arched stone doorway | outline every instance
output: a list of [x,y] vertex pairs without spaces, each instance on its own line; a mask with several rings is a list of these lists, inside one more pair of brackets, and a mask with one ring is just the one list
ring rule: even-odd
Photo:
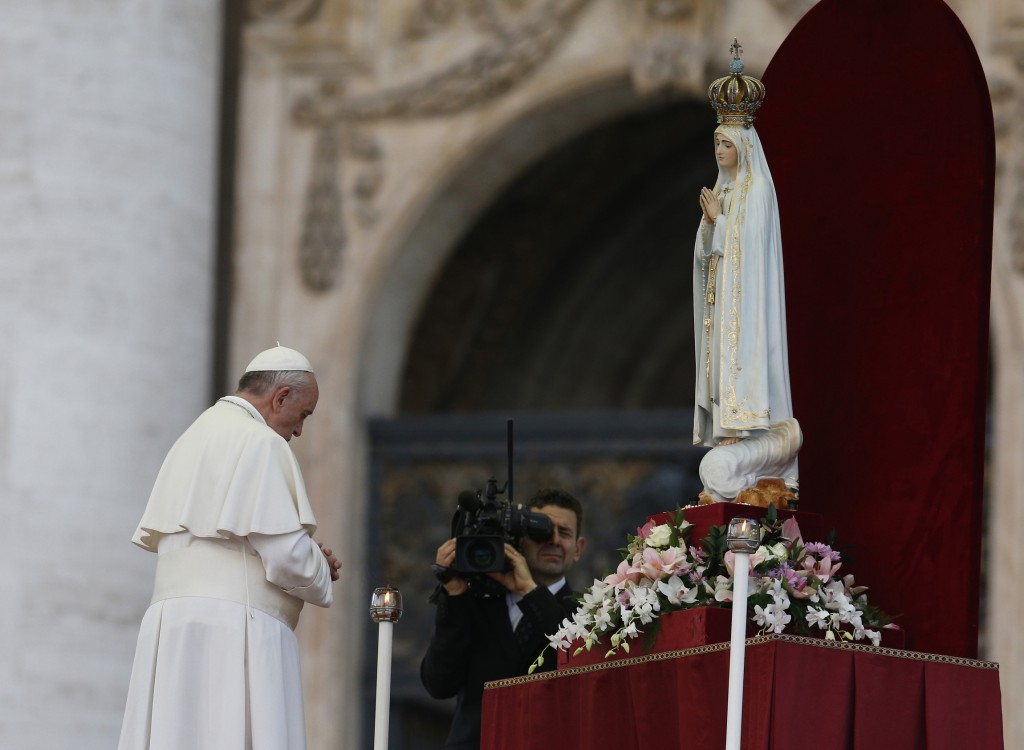
[[[515,500],[522,501],[543,485],[559,485],[582,497],[586,506],[585,532],[592,549],[571,582],[579,589],[608,568],[615,549],[647,514],[676,507],[697,492],[696,468],[701,452],[690,447],[693,368],[691,273],[693,235],[699,215],[695,200],[700,186],[713,182],[715,171],[710,140],[715,121],[703,101],[673,102],[622,116],[566,142],[514,179],[462,236],[432,286],[411,333],[398,390],[397,414],[370,420],[370,546],[381,551],[378,564],[370,563],[370,581],[402,580],[407,610],[395,643],[392,744],[402,748],[436,747],[443,738],[449,719],[445,706],[429,698],[418,683],[418,664],[429,637],[434,609],[424,602],[433,584],[426,565],[447,534],[458,491],[480,488],[489,476],[507,478],[505,419],[516,418]],[[373,536],[375,529],[389,529],[388,540]]]
[[457,245],[425,305],[410,344],[401,388],[400,411],[404,414],[517,410],[639,409],[689,408],[693,396],[691,250],[698,213],[695,197],[701,185],[713,183],[715,172],[710,143],[714,117],[705,103],[688,101],[621,118],[573,140],[516,180]]

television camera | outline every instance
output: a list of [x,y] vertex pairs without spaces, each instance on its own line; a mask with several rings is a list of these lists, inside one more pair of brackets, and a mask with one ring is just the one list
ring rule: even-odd
[[459,495],[458,508],[453,519],[452,534],[456,539],[456,553],[452,572],[459,575],[466,575],[507,570],[504,548],[506,542],[515,546],[524,536],[539,542],[552,538],[553,526],[550,518],[544,514],[531,511],[520,504],[514,504],[511,497],[501,498],[509,483],[499,489],[495,478],[487,480],[485,491],[464,491]]

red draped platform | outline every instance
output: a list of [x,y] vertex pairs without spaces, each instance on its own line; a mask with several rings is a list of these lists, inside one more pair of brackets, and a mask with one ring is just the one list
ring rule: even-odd
[[[820,750],[964,750],[1003,750],[998,669],[990,663],[787,636],[762,636],[747,641],[742,746],[745,750],[788,750],[805,747]],[[729,645],[725,643],[489,683],[484,693],[482,750],[532,750],[536,748],[642,750],[702,750],[725,747]]]

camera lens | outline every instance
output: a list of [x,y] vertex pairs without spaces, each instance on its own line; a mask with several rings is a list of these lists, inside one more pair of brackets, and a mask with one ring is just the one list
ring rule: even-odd
[[488,540],[473,540],[466,546],[465,553],[466,561],[470,567],[476,570],[487,570],[493,567],[496,561],[496,550],[493,544]]

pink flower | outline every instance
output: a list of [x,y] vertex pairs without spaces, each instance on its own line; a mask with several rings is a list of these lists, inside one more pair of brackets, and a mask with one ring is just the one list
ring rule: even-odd
[[823,582],[828,582],[835,574],[841,566],[841,563],[833,563],[832,558],[827,556],[821,560],[816,560],[813,556],[809,555],[802,560],[802,566],[804,570],[813,575]]
[[635,584],[639,582],[641,575],[640,570],[633,566],[632,567],[628,561],[624,560],[619,563],[616,572],[611,574],[604,579],[604,583],[617,588],[621,588],[628,580]]
[[782,536],[792,544],[788,545],[792,548],[794,542],[803,545],[802,536],[796,519],[791,517],[785,520],[782,525],[781,530]]
[[653,519],[647,521],[645,525],[637,529],[637,536],[642,539],[646,539],[653,528],[658,525]]
[[686,559],[678,548],[672,547],[662,551],[652,548],[646,548],[643,552],[643,557],[640,569],[643,574],[652,580],[657,580],[666,578],[675,572],[686,567]]
[[788,571],[786,577],[791,592],[795,598],[802,599],[808,599],[814,593],[814,589],[808,587],[810,573],[803,571]]

